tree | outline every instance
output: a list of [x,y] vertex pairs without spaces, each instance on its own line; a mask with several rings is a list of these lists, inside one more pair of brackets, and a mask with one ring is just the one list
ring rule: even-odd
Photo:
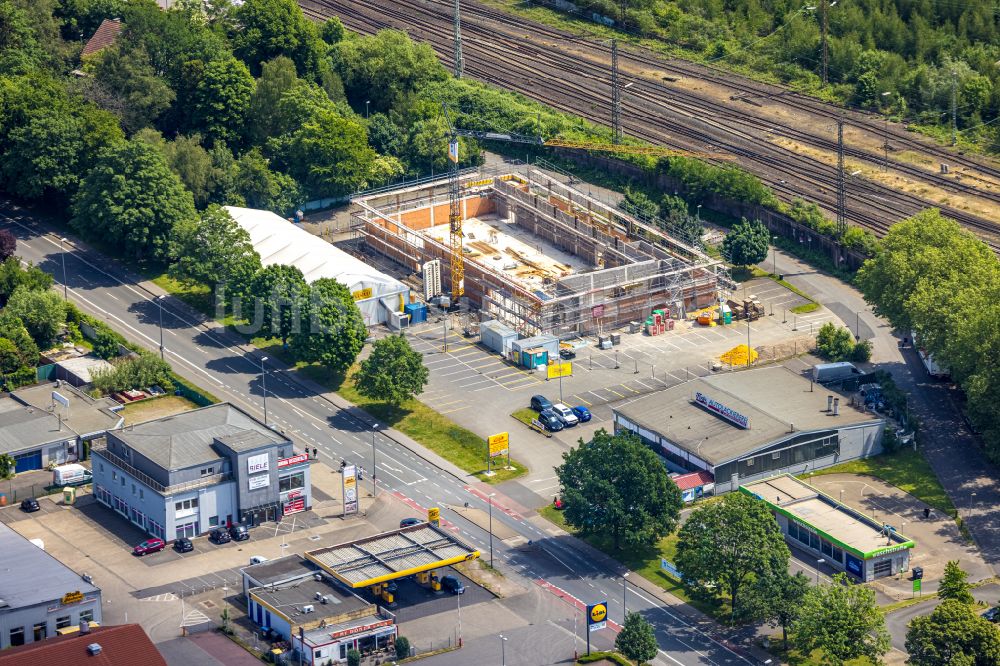
[[815,650],[821,650],[824,664],[832,666],[842,666],[846,661],[866,657],[877,664],[890,647],[889,635],[885,627],[885,620],[875,603],[875,593],[870,587],[852,584],[845,574],[835,574],[832,583],[811,588],[805,596],[799,618],[794,625],[793,645],[803,654],[809,654]]
[[306,19],[295,0],[247,0],[236,11],[236,18],[241,27],[233,36],[234,51],[255,73],[260,71],[262,63],[283,55],[294,61],[300,74],[304,76],[314,76],[326,49],[317,32],[316,26]]
[[166,390],[172,390],[172,383],[170,379],[170,366],[155,355],[147,353],[142,353],[138,357],[113,360],[111,368],[97,369],[92,374],[92,382],[95,388],[105,394],[157,385]]
[[0,229],[0,262],[6,261],[9,257],[13,256],[16,251],[17,245],[17,240],[15,235],[8,229]]
[[21,352],[17,347],[14,342],[6,338],[0,337],[0,374],[5,375],[10,375],[23,367],[22,356]]
[[98,357],[107,360],[119,357],[119,338],[112,330],[103,328],[98,328],[96,332],[96,336],[93,342],[93,351]]
[[12,256],[0,263],[0,306],[6,303],[9,298],[18,287],[25,287],[31,290],[42,291],[50,289],[54,282],[53,277],[32,264],[27,264],[23,268],[18,257]]
[[237,294],[243,294],[249,289],[251,280],[255,273],[261,269],[260,257],[253,248],[248,232],[238,225],[226,209],[213,204],[199,217],[180,221],[175,227],[172,254],[174,261],[170,268],[171,275],[183,281],[220,287]]
[[118,44],[101,52],[94,69],[94,78],[121,103],[114,108],[128,133],[133,133],[145,127],[154,126],[157,121],[172,105],[177,96],[166,80],[156,74],[146,50],[125,44]]
[[855,344],[851,332],[846,328],[837,326],[831,322],[827,322],[821,328],[817,336],[817,351],[823,358],[833,361],[844,361],[849,359],[854,355]]
[[0,480],[7,480],[14,477],[16,466],[16,462],[14,458],[8,454],[0,454]]
[[356,376],[356,386],[360,394],[371,399],[398,405],[420,394],[427,382],[429,372],[423,362],[423,354],[412,349],[404,335],[390,335],[374,343],[370,356],[361,362],[359,371]]
[[945,599],[931,614],[914,618],[911,622],[907,631],[905,647],[910,656],[908,663],[914,666],[993,666],[1000,662],[1000,631],[988,621],[978,616],[972,608],[964,602],[953,599]]
[[71,224],[80,234],[90,239],[97,239],[122,252],[130,254],[137,259],[165,259],[168,255],[170,236],[177,222],[195,217],[195,210],[192,196],[154,148],[142,142],[131,141],[115,147],[103,155],[85,179],[73,204]]
[[742,493],[729,493],[719,501],[695,509],[679,531],[676,565],[683,576],[683,585],[693,596],[715,602],[723,593],[730,599],[732,606],[732,619],[747,618],[759,614],[762,609],[753,607],[759,599],[743,598],[752,586],[766,583],[781,572],[786,572],[790,553],[774,518],[763,502]]
[[65,323],[66,307],[61,296],[51,291],[35,291],[22,286],[16,289],[9,299],[4,312],[21,320],[31,337],[40,348],[47,349],[53,344]]
[[284,94],[296,87],[298,80],[294,62],[286,56],[279,56],[262,64],[261,75],[257,81],[255,91],[251,98],[249,108],[249,135],[254,143],[262,144],[269,138],[278,134],[280,129],[274,112]]
[[32,28],[30,16],[20,7],[10,0],[0,0],[0,25],[4,28],[0,33],[0,73],[18,74],[29,71],[40,63],[44,58],[44,54],[38,43]]
[[364,320],[347,287],[330,278],[321,278],[311,285],[307,307],[304,315],[303,330],[292,333],[291,346],[297,359],[310,363],[318,363],[336,372],[346,371],[355,361],[362,348],[367,337],[367,330]]
[[615,648],[627,658],[640,665],[655,658],[658,653],[658,646],[652,625],[640,614],[636,612],[628,612],[622,629],[615,638]]
[[305,200],[303,191],[295,179],[288,175],[269,168],[268,161],[256,147],[245,153],[234,165],[233,171],[232,188],[234,193],[241,198],[247,207],[269,210],[284,216]]
[[408,639],[400,636],[396,638],[394,646],[397,660],[401,660],[410,656],[410,643]]
[[260,334],[265,337],[279,337],[285,346],[290,336],[301,329],[303,312],[308,305],[309,288],[300,270],[296,267],[277,264],[273,264],[264,268],[256,273],[252,280],[249,292],[253,299],[253,321],[260,319]]
[[179,135],[172,142],[163,142],[162,151],[169,166],[180,178],[186,187],[192,194],[196,207],[202,208],[208,205],[216,193],[223,176],[216,166],[212,155],[201,144],[201,135],[196,134],[189,136]]
[[658,206],[650,197],[640,190],[636,190],[626,187],[624,194],[624,198],[619,202],[618,206],[627,213],[634,214],[646,219],[658,216],[659,212]]
[[347,651],[347,660],[348,666],[360,666],[361,658],[360,652],[355,649],[351,649]]
[[971,586],[967,581],[967,573],[959,567],[959,561],[949,561],[946,565],[944,573],[938,589],[938,597],[942,599],[950,599],[967,604],[972,604],[975,600],[971,592]]
[[791,576],[786,569],[777,571],[774,576],[767,577],[760,596],[765,600],[767,609],[766,614],[773,626],[781,626],[783,643],[786,650],[788,646],[787,628],[793,624],[798,617],[801,610],[802,601],[810,585],[808,577],[800,571]]
[[612,435],[601,429],[595,433],[591,442],[580,441],[578,446],[563,454],[563,463],[556,470],[562,490],[566,521],[586,535],[609,535],[615,548],[651,545],[675,529],[682,504],[680,492],[667,473],[657,455],[632,434],[624,433]]
[[21,367],[34,367],[39,358],[39,348],[32,338],[21,320],[13,313],[5,311],[0,311],[0,337],[13,341],[21,359]]
[[224,141],[229,144],[235,144],[245,133],[251,96],[254,91],[255,81],[246,66],[235,58],[229,57],[209,62],[201,68],[194,88],[187,101],[190,129],[204,134],[211,142]]
[[770,233],[765,225],[757,220],[749,221],[744,218],[737,224],[725,236],[722,247],[723,254],[732,264],[742,266],[754,265],[766,259],[770,243]]

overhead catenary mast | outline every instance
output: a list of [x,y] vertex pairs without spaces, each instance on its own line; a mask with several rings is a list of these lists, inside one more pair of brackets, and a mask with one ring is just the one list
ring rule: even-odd
[[454,0],[454,74],[455,78],[462,78],[463,74],[464,66],[462,51],[461,32],[460,5],[460,0]]

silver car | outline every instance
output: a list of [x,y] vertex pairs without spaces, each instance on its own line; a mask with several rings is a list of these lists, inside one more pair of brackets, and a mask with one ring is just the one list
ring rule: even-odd
[[573,411],[567,406],[561,403],[556,403],[551,408],[565,425],[565,426],[569,427],[577,425],[579,423],[579,419]]

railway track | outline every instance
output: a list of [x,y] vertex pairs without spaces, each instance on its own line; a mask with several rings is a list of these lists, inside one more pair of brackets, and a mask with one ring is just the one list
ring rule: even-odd
[[[729,106],[654,79],[637,77],[623,101],[623,127],[629,134],[662,145],[701,151],[715,149],[736,155],[742,165],[762,178],[785,201],[801,196],[833,211],[836,200],[836,168],[769,141],[767,135],[777,135],[835,150],[835,142],[771,121],[750,117]],[[586,42],[558,30],[532,24],[529,40],[522,20],[477,4],[464,5],[463,24],[466,71],[469,76],[519,91],[554,107],[599,122],[606,122],[606,101],[610,96],[606,45]],[[362,4],[345,0],[298,0],[308,16],[320,19],[336,14],[353,30],[368,33],[387,27],[405,29],[416,38],[432,43],[447,64],[451,57],[451,4],[425,0],[406,3],[376,0]],[[849,184],[847,218],[882,235],[894,221],[936,204],[863,179]],[[996,244],[997,226],[965,211],[943,207],[943,211]],[[623,67],[652,67],[691,76],[683,66],[675,67],[645,53],[623,52]],[[850,156],[871,161],[873,155],[853,148]],[[893,162],[894,169],[917,169],[909,164]],[[975,166],[987,178],[994,177],[986,167]],[[959,192],[950,181],[937,186]],[[832,110],[825,116],[832,121],[840,112]],[[768,91],[753,87],[754,94]]]

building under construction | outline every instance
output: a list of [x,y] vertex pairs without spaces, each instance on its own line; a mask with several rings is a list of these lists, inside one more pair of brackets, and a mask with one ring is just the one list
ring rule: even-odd
[[[669,308],[673,314],[710,305],[733,288],[724,264],[688,244],[542,172],[528,168],[523,171],[489,175],[482,171],[464,174],[461,181],[462,244],[465,275],[464,290],[470,308],[480,310],[482,320],[497,318],[524,335],[547,333],[564,336],[605,332],[646,318],[653,309]],[[445,269],[451,265],[449,187],[442,180],[358,196],[352,224],[370,248],[419,273],[425,263],[437,259]],[[442,292],[452,293],[448,270],[442,270]]]

